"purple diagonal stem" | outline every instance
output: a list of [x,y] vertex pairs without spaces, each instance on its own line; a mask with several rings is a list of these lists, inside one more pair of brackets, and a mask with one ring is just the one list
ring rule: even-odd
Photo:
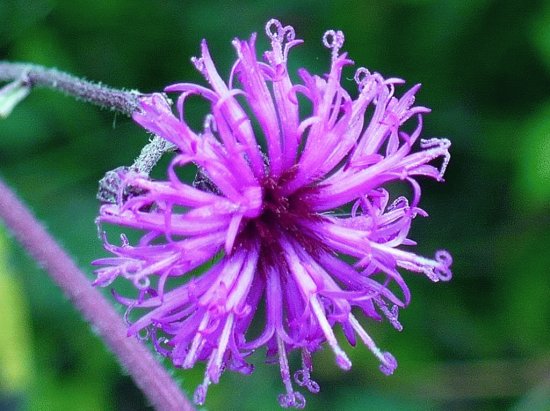
[[146,347],[138,339],[126,337],[126,326],[120,316],[100,292],[93,288],[83,272],[79,269],[68,255],[46,231],[43,227],[4,182],[0,178],[0,218],[27,251],[49,274],[73,304],[90,324],[117,358],[122,367],[130,374],[136,384],[156,409],[164,411],[190,411],[195,409],[168,373],[156,360]]

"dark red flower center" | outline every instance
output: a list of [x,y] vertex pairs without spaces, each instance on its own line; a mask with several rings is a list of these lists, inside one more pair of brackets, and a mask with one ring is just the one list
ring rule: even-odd
[[277,179],[267,176],[261,183],[263,195],[262,212],[258,217],[243,221],[240,232],[237,238],[236,245],[246,240],[260,240],[262,251],[270,250],[273,252],[277,252],[282,234],[300,243],[307,251],[312,252],[322,246],[319,238],[304,226],[305,221],[319,220],[323,217],[311,210],[308,198],[315,189],[309,188],[299,190],[289,195],[283,194],[281,187],[283,182],[290,177],[292,172],[287,172]]

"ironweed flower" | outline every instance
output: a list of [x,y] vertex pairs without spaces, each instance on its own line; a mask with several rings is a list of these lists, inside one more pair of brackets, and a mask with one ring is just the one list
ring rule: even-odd
[[[358,337],[380,361],[383,374],[392,374],[398,364],[392,355],[377,348],[357,314],[380,322],[385,317],[399,331],[398,309],[410,303],[410,293],[399,269],[422,273],[434,282],[450,279],[452,258],[446,251],[437,251],[434,258],[424,258],[408,250],[416,243],[407,237],[413,218],[427,215],[419,206],[421,190],[416,178],[423,176],[441,181],[450,156],[448,139],[420,139],[422,116],[430,110],[413,104],[418,84],[397,98],[394,87],[405,82],[360,68],[354,72],[359,94],[353,99],[340,83],[343,69],[353,63],[341,49],[345,38],[341,31],[326,31],[322,41],[332,52],[330,72],[321,77],[299,69],[299,84],[292,81],[287,70],[288,51],[299,43],[292,28],[272,19],[265,27],[272,47],[260,62],[256,56],[254,34],[249,41],[233,40],[238,56],[226,83],[218,74],[205,41],[201,44],[201,57],[191,59],[210,87],[187,83],[171,85],[165,91],[179,93],[176,116],[162,93],[144,97],[134,120],[149,131],[175,144],[179,150],[169,167],[167,181],[154,181],[139,173],[126,170],[117,203],[102,205],[98,222],[128,227],[145,233],[133,246],[124,235],[120,246],[104,241],[113,257],[98,260],[96,285],[106,286],[120,276],[132,281],[139,291],[136,299],[116,297],[131,309],[142,309],[143,315],[128,328],[129,336],[147,332],[159,352],[170,358],[176,367],[191,368],[198,362],[206,362],[204,381],[195,392],[195,402],[203,404],[209,384],[218,382],[225,368],[247,374],[254,370],[245,358],[265,345],[268,361],[278,363],[286,393],[279,395],[280,406],[302,408],[305,404],[304,396],[293,388],[287,353],[301,350],[302,368],[293,374],[296,384],[318,393],[319,385],[311,379],[312,366],[311,355],[328,342],[340,367],[347,370],[352,365],[333,332],[337,324],[352,346]],[[184,102],[195,94],[207,100],[211,110],[201,131],[192,130],[184,118]],[[385,183],[400,181],[411,187],[411,200],[401,196],[391,202]],[[192,185],[181,180],[177,171],[186,166],[196,167],[196,177]],[[417,122],[409,134],[401,129],[410,119]],[[301,119],[299,108],[305,103],[312,113]]]

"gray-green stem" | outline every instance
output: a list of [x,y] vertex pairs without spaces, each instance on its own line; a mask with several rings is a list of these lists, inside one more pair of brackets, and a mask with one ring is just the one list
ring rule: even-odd
[[129,116],[138,109],[140,93],[136,91],[117,90],[100,84],[81,79],[58,70],[37,65],[24,63],[16,63],[0,61],[0,82],[4,82],[20,80],[25,82],[30,87],[43,87],[53,89],[83,101],[89,103],[105,108],[123,113]]
[[[35,87],[44,87],[58,91],[82,101],[125,114],[130,117],[139,107],[139,98],[145,95],[135,90],[131,91],[121,90],[108,87],[102,84],[88,81],[55,69],[27,63],[16,63],[0,61],[0,82],[20,81],[31,89]],[[175,150],[175,145],[156,136],[142,150],[132,166],[126,168],[148,175],[164,153]],[[112,201],[108,192],[112,189],[111,185],[119,186],[120,181],[113,182],[113,176],[117,176],[117,170],[107,172],[105,178],[101,180],[98,196],[102,201]],[[108,186],[106,182],[111,182]]]

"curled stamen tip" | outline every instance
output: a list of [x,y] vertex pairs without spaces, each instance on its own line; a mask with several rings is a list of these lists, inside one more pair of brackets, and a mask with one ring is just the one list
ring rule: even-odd
[[444,267],[442,268],[437,268],[434,270],[438,280],[445,281],[449,281],[452,277],[452,273],[450,269],[447,268],[449,267]]
[[131,303],[126,309],[123,315],[123,320],[128,327],[132,325],[132,324],[129,318],[130,314],[134,308],[135,307],[135,303]]
[[133,278],[133,283],[135,287],[139,290],[143,290],[147,289],[150,285],[150,279],[146,276],[137,276]]
[[306,406],[306,401],[304,397],[301,393],[297,392],[291,392],[293,393],[281,394],[278,397],[278,401],[281,407],[286,408],[290,408],[290,407],[298,409],[302,409]]
[[345,39],[344,32],[340,31],[329,30],[324,33],[323,38],[323,43],[326,47],[331,49],[336,50],[340,49],[344,43]]
[[452,265],[453,261],[451,254],[448,251],[444,250],[438,250],[435,255],[435,259],[446,267],[450,267]]
[[356,71],[354,75],[354,80],[361,90],[362,90],[368,81],[368,80],[371,75],[370,71],[363,67],[359,67]]
[[439,280],[444,281],[449,281],[452,277],[452,273],[449,267],[452,265],[453,261],[452,257],[450,253],[444,250],[438,250],[435,255],[436,261],[440,263],[440,266],[436,267],[434,271]]
[[294,379],[299,386],[304,386],[309,378],[308,374],[307,376],[307,371],[303,370],[299,370],[294,373]]
[[395,370],[397,367],[397,362],[395,358],[392,354],[388,352],[384,352],[383,355],[383,361],[379,368],[380,368],[381,372],[388,376],[393,374]]
[[136,338],[141,341],[147,341],[149,338],[151,332],[149,328],[144,328],[146,329],[141,330],[136,334]]
[[317,393],[320,391],[320,387],[318,383],[310,378],[309,371],[304,369],[305,370],[300,370],[296,371],[294,375],[294,379],[299,386],[304,386],[312,393]]
[[310,380],[309,384],[307,386],[308,390],[312,393],[316,394],[316,393],[320,392],[320,387],[318,383],[316,381]]
[[163,347],[163,345],[167,345],[169,343],[169,339],[164,337],[157,338],[155,332],[152,339],[154,348],[157,353],[166,357],[168,357],[170,353],[170,350]]
[[284,28],[285,36],[287,41],[292,42],[296,38],[294,28],[291,26],[287,26],[285,27]]
[[409,206],[409,202],[407,198],[402,196],[401,196],[397,198],[387,207],[387,211],[391,211],[399,209],[407,209]]
[[265,28],[266,34],[270,39],[274,40],[281,39],[283,35],[284,31],[284,29],[280,21],[276,19],[270,19],[266,24]]

